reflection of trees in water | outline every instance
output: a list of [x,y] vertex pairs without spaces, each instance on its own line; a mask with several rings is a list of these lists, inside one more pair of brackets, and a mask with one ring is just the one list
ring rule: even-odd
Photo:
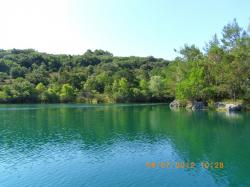
[[197,162],[204,161],[209,161],[213,162],[218,161],[223,161],[225,164],[225,169],[221,170],[211,170],[211,174],[217,179],[224,179],[220,176],[228,176],[227,180],[228,180],[230,184],[238,185],[248,181],[249,177],[250,169],[248,165],[248,154],[250,154],[249,143],[249,139],[250,129],[247,125],[248,116],[242,116],[241,120],[236,120],[230,121],[227,117],[223,117],[219,114],[214,112],[201,112],[189,113],[183,112],[185,113],[173,113],[177,116],[172,116],[173,123],[175,123],[177,127],[169,128],[168,130],[174,129],[173,140],[174,144],[179,155],[184,159]]
[[1,111],[0,116],[5,121],[0,122],[0,130],[5,131],[9,133],[4,133],[5,143],[10,145],[16,143],[21,139],[25,140],[28,139],[35,144],[38,142],[48,143],[51,139],[57,143],[70,141],[75,138],[81,139],[86,143],[104,143],[106,139],[110,139],[117,135],[122,135],[129,136],[128,138],[136,137],[137,130],[138,131],[149,133],[151,132],[149,111],[152,110],[150,106],[145,108],[143,107],[135,107],[115,106],[113,107],[109,106],[85,108],[70,108],[62,106],[63,107],[47,108],[39,108],[36,110],[23,110]]
[[24,110],[0,111],[0,128],[1,137],[0,141],[1,145],[1,149],[12,149],[22,152],[31,152],[46,144],[59,146],[70,145],[76,142],[78,147],[83,150],[103,150],[108,149],[119,142],[131,142],[139,140],[149,143],[157,143],[161,139],[165,139],[169,140],[177,153],[184,161],[193,161],[198,163],[201,161],[223,161],[225,164],[225,170],[211,170],[212,175],[219,180],[221,175],[228,175],[227,179],[232,185],[241,183],[248,180],[250,171],[248,164],[248,157],[250,153],[249,143],[250,127],[247,126],[249,118],[248,114],[239,114],[237,118],[230,118],[225,115],[213,112],[189,112],[183,111],[175,112],[171,112],[166,105],[133,106],[129,105],[109,105],[101,107],[79,107],[82,105],[76,105],[76,108],[65,105],[58,105],[61,107],[55,107],[42,107],[36,110]]

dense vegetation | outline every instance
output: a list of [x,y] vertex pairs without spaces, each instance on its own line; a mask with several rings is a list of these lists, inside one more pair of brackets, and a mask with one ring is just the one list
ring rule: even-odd
[[250,101],[250,38],[248,32],[239,27],[238,23],[234,20],[223,28],[222,34],[222,38],[219,40],[216,34],[206,45],[203,51],[192,45],[185,45],[179,52],[181,56],[172,61],[150,57],[115,57],[109,52],[101,50],[97,50],[93,51],[89,50],[82,55],[55,55],[37,52],[31,49],[21,50],[16,49],[8,50],[0,50],[0,102],[7,102],[11,103],[24,102],[84,102],[88,103],[99,102],[149,102],[166,101],[175,98],[182,100],[199,100],[210,102],[225,99],[241,99],[248,102]]

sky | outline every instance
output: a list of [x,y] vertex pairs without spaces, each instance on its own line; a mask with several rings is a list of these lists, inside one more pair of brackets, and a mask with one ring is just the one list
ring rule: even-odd
[[94,50],[99,49],[110,51],[116,56],[153,56],[172,60],[179,54],[173,51],[179,49],[186,44],[194,44],[198,47],[202,48],[212,37],[216,33],[220,36],[222,27],[236,18],[240,26],[247,30],[250,19],[250,0],[191,0],[187,1],[183,0],[21,0],[0,0],[0,49],[10,49],[14,48],[19,49],[32,48],[41,52],[60,54],[82,54],[88,49]]

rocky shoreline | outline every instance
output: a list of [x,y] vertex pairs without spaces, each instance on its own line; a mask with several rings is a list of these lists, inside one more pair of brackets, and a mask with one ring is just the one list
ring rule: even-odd
[[170,109],[173,110],[184,108],[187,110],[197,111],[202,110],[212,109],[217,111],[232,112],[238,112],[246,110],[246,106],[242,103],[230,102],[222,102],[224,101],[214,103],[209,106],[205,103],[201,101],[185,101],[173,100],[169,105]]

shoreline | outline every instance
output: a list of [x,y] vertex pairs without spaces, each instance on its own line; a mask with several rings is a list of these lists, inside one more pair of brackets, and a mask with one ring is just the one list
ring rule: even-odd
[[64,105],[78,105],[97,106],[110,106],[114,105],[123,106],[129,105],[127,106],[137,106],[156,105],[167,105],[170,110],[173,111],[190,111],[194,112],[205,111],[210,111],[228,113],[233,113],[250,112],[250,105],[248,104],[242,104],[241,106],[241,110],[235,111],[229,111],[225,108],[218,108],[214,107],[204,106],[202,108],[193,110],[189,105],[189,107],[185,105],[186,106],[172,107],[170,106],[173,101],[171,102],[143,102],[119,103],[85,103],[73,102],[49,103],[0,103],[0,107],[3,106],[13,106],[32,105],[49,105],[47,106],[59,105],[63,106]]

